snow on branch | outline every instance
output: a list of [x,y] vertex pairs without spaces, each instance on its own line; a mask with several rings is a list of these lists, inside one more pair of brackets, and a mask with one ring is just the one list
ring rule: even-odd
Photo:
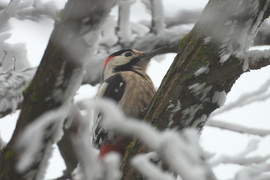
[[4,41],[10,37],[10,34],[6,33],[2,33],[1,35],[0,33],[0,73],[6,73],[10,71],[20,71],[25,70],[25,69],[30,67],[30,65],[28,61],[26,53],[27,53],[26,49],[24,44],[9,44],[5,42]]
[[[1,149],[7,144],[2,140],[1,136],[1,132],[0,134],[0,151],[1,153]],[[0,152],[0,156],[1,158],[1,154]]]
[[[68,120],[71,121],[71,140],[79,163],[79,167],[78,167],[73,175],[74,179],[79,180],[86,180],[84,179],[90,180],[94,179],[113,180],[120,180],[121,174],[119,170],[120,162],[120,158],[118,154],[110,153],[106,155],[102,161],[98,159],[98,151],[92,147],[92,139],[89,134],[89,130],[91,125],[91,121],[93,117],[91,110],[84,111],[88,108],[84,101],[82,101],[77,104],[79,106],[73,106],[72,109],[71,115]],[[83,110],[83,113],[79,112]]]
[[[17,0],[12,0],[6,7],[2,6],[4,8],[0,13],[0,28],[3,29],[3,25],[7,23],[10,18],[18,15],[18,17],[21,16],[17,14],[21,13],[20,14],[25,16],[28,12],[28,15],[32,6],[33,7],[34,4],[38,4],[32,0],[23,0],[25,1]],[[40,14],[42,11],[43,15],[46,11],[44,10],[47,8],[51,8],[50,13],[50,14],[56,9],[52,6],[45,6],[45,7],[37,9]],[[39,14],[34,14],[37,15]],[[49,14],[48,12],[47,14]],[[32,18],[34,18],[33,16]]]
[[[218,42],[222,42],[219,48],[220,50],[219,54],[221,63],[226,62],[232,56],[236,56],[237,58],[244,59],[243,64],[243,71],[246,71],[249,67],[248,61],[245,57],[245,54],[248,50],[253,40],[256,35],[261,24],[269,15],[269,0],[261,1],[252,1],[254,0],[238,1],[231,0],[229,1],[222,1],[218,3],[215,1],[209,1],[208,7],[219,5],[218,9],[212,8],[216,10],[203,13],[203,19],[199,20],[207,27],[203,30],[208,34],[210,34],[213,39]],[[218,19],[219,24],[211,24],[217,21],[213,19]],[[223,10],[226,9],[226,11]]]
[[[49,158],[51,157],[52,149],[52,145],[60,140],[63,134],[62,129],[64,120],[69,116],[70,112],[71,104],[69,103],[60,107],[46,112],[38,118],[32,123],[28,125],[25,129],[17,142],[16,148],[19,155],[19,160],[17,166],[17,170],[20,172],[29,171],[26,174],[27,179],[43,179],[48,163]],[[40,165],[37,167],[33,166],[36,164]],[[49,141],[45,144],[43,144],[44,141]],[[29,169],[32,165],[32,169],[30,171]]]
[[[197,131],[192,130],[188,130],[182,133],[181,135],[176,132],[172,130],[168,130],[161,132],[155,129],[150,125],[145,122],[135,119],[126,117],[123,113],[118,110],[115,104],[109,101],[99,100],[101,101],[91,101],[87,102],[88,106],[88,110],[94,109],[98,109],[102,112],[103,116],[102,126],[106,129],[114,130],[129,135],[134,135],[147,145],[150,149],[155,151],[168,165],[175,173],[180,175],[184,179],[190,179],[188,180],[197,179],[216,179],[212,176],[212,172],[206,163],[202,160],[203,153],[198,143],[198,136]],[[191,173],[190,169],[194,169]],[[147,167],[150,164],[146,164]],[[155,167],[154,170],[158,170]],[[136,165],[136,159],[135,162]]]
[[211,114],[210,118],[212,118],[217,115],[228,111],[232,109],[244,106],[250,104],[254,102],[260,101],[264,101],[270,97],[270,94],[266,92],[269,89],[270,85],[270,79],[267,81],[260,87],[255,91],[253,92],[243,94],[235,101],[229,104],[228,104],[220,109],[219,109],[215,111]]
[[163,180],[175,180],[175,179],[172,175],[167,172],[163,172],[163,170],[162,170],[153,164],[150,160],[147,153],[142,155],[138,155],[134,157],[132,161],[132,165],[141,173],[148,178],[152,180],[158,180],[162,179]]
[[234,123],[230,123],[218,120],[210,119],[209,119],[206,124],[208,126],[222,129],[236,132],[241,133],[243,133],[251,135],[255,135],[264,137],[270,135],[270,129],[268,130],[255,128],[251,128],[240,125],[238,125]]
[[245,166],[259,164],[266,162],[270,157],[270,155],[263,156],[257,155],[251,155],[253,156],[249,155],[256,150],[257,150],[259,142],[259,140],[251,140],[245,149],[244,149],[240,152],[237,154],[232,156],[226,155],[222,155],[208,161],[213,166],[217,166],[220,164],[237,164]]
[[24,20],[27,19],[34,21],[36,21],[40,19],[45,17],[50,18],[56,20],[59,18],[58,15],[59,11],[56,7],[55,3],[52,1],[47,2],[43,2],[40,0],[34,0],[30,7],[22,10],[18,11],[16,15],[16,18]]
[[268,163],[263,163],[256,165],[257,166],[252,165],[245,167],[239,171],[236,175],[236,179],[239,180],[266,180],[270,179],[269,170],[270,172],[270,164]]
[[77,157],[80,164],[79,170],[75,176],[79,176],[81,180],[88,179],[90,180],[98,178],[94,176],[97,176],[99,173],[100,169],[100,165],[97,160],[96,155],[97,154],[91,144],[91,137],[89,136],[90,122],[88,118],[90,118],[89,112],[87,112],[84,117],[80,114],[79,109],[75,106],[73,106],[72,111],[72,117],[68,119],[72,120],[71,128],[72,130],[72,136],[71,140]]
[[252,70],[256,70],[266,66],[270,65],[270,49],[266,49],[268,50],[253,50],[246,53],[246,58],[248,59],[249,63],[249,68]]
[[[22,141],[20,149],[27,149],[29,145],[25,139],[28,139],[33,132],[29,129],[40,127],[41,134],[34,145],[30,147],[35,150],[32,156],[36,159],[28,161],[29,155],[22,159],[18,165],[18,170],[20,170],[22,175],[28,176],[28,179],[42,179],[43,174],[48,157],[51,151],[52,145],[60,139],[55,140],[55,134],[62,132],[62,122],[69,114],[69,107],[62,109],[67,109],[67,111],[62,111],[61,107],[66,104],[70,104],[75,93],[81,84],[84,72],[83,68],[85,63],[87,53],[93,53],[95,50],[95,44],[98,37],[96,36],[102,23],[112,7],[116,4],[117,0],[111,1],[102,1],[92,0],[92,2],[81,0],[69,0],[63,12],[63,20],[56,24],[47,48],[43,57],[41,65],[37,71],[36,75],[29,87],[27,97],[32,97],[30,92],[35,92],[35,100],[27,98],[24,105],[29,105],[33,108],[24,108],[17,123],[23,125],[16,128],[13,138],[15,138],[19,131],[30,122],[34,121],[34,126],[37,122],[37,127],[26,128],[28,133]],[[59,122],[54,118],[60,119],[59,125],[39,123],[39,119],[35,119],[32,117],[39,117],[44,118],[46,122],[51,122],[50,119],[54,117],[53,121]],[[59,106],[60,110],[56,112],[48,111],[52,114],[47,115],[46,111],[53,109],[57,109]],[[48,78],[45,73],[52,73]],[[93,10],[92,6],[94,3],[97,5]],[[27,147],[22,146],[24,143],[28,145]],[[57,61],[57,64],[50,63]],[[49,51],[52,47],[53,51]],[[41,114],[45,113],[45,117]],[[35,87],[37,83],[39,86]]]
[[1,9],[3,9],[0,13],[1,14],[0,19],[0,26],[1,26],[8,21],[11,17],[15,17],[22,20],[29,19],[35,21],[36,21],[43,17],[47,17],[56,20],[57,18],[57,14],[59,10],[56,7],[53,1],[47,2],[43,2],[43,3],[39,0],[26,0],[22,1],[18,0],[12,0],[8,5],[4,4],[0,4]]
[[4,8],[0,13],[0,26],[1,30],[3,29],[3,25],[5,25],[9,19],[15,15],[18,7],[18,5],[20,2],[20,0],[13,0],[12,2],[11,0],[7,7]]
[[167,28],[169,27],[182,25],[187,24],[194,24],[199,18],[201,14],[202,10],[203,9],[193,10],[186,10],[182,9],[184,10],[179,11],[176,15],[172,17],[170,16],[166,16],[165,19],[165,23]]
[[136,49],[146,51],[150,51],[156,48],[166,46],[168,47],[166,52],[163,53],[177,52],[177,44],[183,36],[187,34],[189,30],[182,27],[177,27],[170,29],[166,29],[163,31],[157,34],[150,33],[146,35],[143,37],[139,37],[129,44],[127,45],[130,47],[132,47]]
[[0,75],[0,117],[2,117],[10,113],[10,112],[14,112],[20,106],[23,99],[23,97],[22,93],[29,84],[33,77],[35,72],[36,72],[36,69],[34,69],[30,68],[20,72],[11,71],[7,73],[1,74]]
[[128,0],[126,1],[122,1],[119,6],[118,21],[118,35],[121,43],[125,43],[128,42],[133,41],[134,38],[133,38],[131,30],[130,15],[130,11],[131,5],[136,1],[132,0]]
[[152,33],[157,34],[163,31],[164,29],[164,11],[162,1],[164,0],[150,0],[151,4],[151,9],[152,21],[151,32],[154,32]]

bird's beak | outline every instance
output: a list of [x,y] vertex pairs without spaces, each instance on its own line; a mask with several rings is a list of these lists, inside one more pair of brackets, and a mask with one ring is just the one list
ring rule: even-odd
[[139,55],[140,59],[142,59],[149,60],[153,57],[155,56],[163,53],[166,52],[167,46],[163,46],[165,47],[161,47],[154,50],[150,52],[145,52],[141,53],[140,57]]

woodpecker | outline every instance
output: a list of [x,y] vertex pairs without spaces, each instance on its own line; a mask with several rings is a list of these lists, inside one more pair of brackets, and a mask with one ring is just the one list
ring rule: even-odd
[[[137,118],[141,118],[143,110],[147,108],[154,95],[156,91],[152,81],[146,72],[147,66],[151,58],[160,53],[164,50],[164,48],[160,48],[153,51],[146,53],[141,52],[137,50],[131,49],[124,49],[116,52],[108,56],[104,62],[103,67],[102,82],[97,94],[95,98],[108,98],[116,102],[125,115],[131,117]],[[102,114],[98,113],[93,138],[93,142],[96,147],[100,149],[100,159],[109,152],[117,152],[124,157],[126,147],[130,141],[129,138],[121,134],[113,132],[109,132],[105,130],[99,125],[102,120]]]

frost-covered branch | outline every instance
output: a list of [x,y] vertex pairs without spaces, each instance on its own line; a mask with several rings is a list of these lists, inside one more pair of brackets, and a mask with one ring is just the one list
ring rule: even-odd
[[[69,0],[65,8],[62,13],[62,18],[60,22],[57,22],[51,36],[40,65],[30,85],[24,93],[25,98],[19,118],[11,140],[3,150],[3,156],[6,158],[0,158],[0,164],[1,168],[0,173],[0,179],[14,179],[18,180],[22,179],[24,175],[31,173],[32,178],[39,175],[38,169],[40,169],[42,165],[42,159],[37,159],[37,162],[21,174],[15,170],[16,158],[16,153],[14,153],[14,144],[20,133],[29,124],[46,112],[60,107],[64,104],[71,102],[75,93],[81,84],[84,73],[84,65],[88,58],[88,56],[92,56],[95,51],[98,38],[98,33],[102,24],[109,13],[111,8],[117,3],[117,0],[109,1],[101,1],[94,0],[90,1],[78,0]],[[45,158],[47,150],[52,144],[51,139],[52,134],[48,134],[47,138],[43,139],[41,150],[39,155]],[[48,126],[47,131],[53,131],[53,126]],[[95,8],[91,8],[93,4],[95,4]]]
[[[38,118],[32,123],[27,126],[20,137],[16,144],[17,152],[19,155],[19,160],[17,165],[17,169],[20,173],[24,173],[27,179],[43,179],[47,168],[48,162],[51,156],[52,152],[52,145],[56,143],[60,140],[63,133],[62,128],[64,120],[69,116],[70,108],[70,104],[66,104],[56,109],[54,109],[45,113]],[[36,168],[30,167],[34,165],[39,165]],[[28,174],[23,172],[28,171]],[[45,144],[44,141],[48,141]]]
[[200,10],[183,10],[179,11],[176,15],[172,17],[170,16],[166,16],[165,19],[165,23],[167,28],[174,26],[176,26],[188,24],[194,24],[199,18],[202,12],[201,8]]
[[252,180],[256,179],[261,180],[268,180],[270,177],[269,173],[270,169],[270,164],[268,163],[263,163],[256,165],[257,166],[252,165],[245,167],[238,172],[235,177],[236,177],[237,180],[241,180],[243,179],[248,180]]
[[20,2],[20,0],[13,0],[12,2],[11,0],[7,7],[4,8],[0,13],[0,29],[3,30],[3,26],[7,23],[8,20],[16,14],[17,9]]
[[247,134],[260,136],[264,137],[270,135],[270,129],[268,130],[265,129],[251,128],[245,126],[234,124],[236,123],[231,123],[218,120],[210,119],[209,119],[206,124],[208,126],[218,128],[225,130],[233,131],[235,132]]
[[166,46],[168,47],[166,52],[163,53],[177,52],[177,44],[181,39],[189,30],[181,27],[177,27],[170,29],[166,29],[158,34],[155,34],[157,35],[151,33],[146,35],[143,37],[139,37],[129,44],[130,47],[135,47],[133,48],[141,50],[145,51],[149,51],[160,47]]
[[232,156],[226,155],[222,155],[217,157],[213,159],[209,162],[212,166],[216,166],[220,164],[237,164],[245,166],[257,164],[260,164],[266,162],[270,157],[270,155],[263,156],[255,155],[248,155],[250,154],[256,150],[257,150],[259,142],[258,140],[251,140],[247,146],[247,147],[237,154]]
[[[162,132],[156,130],[151,126],[145,122],[125,117],[123,113],[118,110],[114,103],[106,101],[88,101],[88,110],[95,109],[96,108],[102,112],[103,116],[102,126],[106,129],[114,130],[129,135],[135,136],[148,146],[150,149],[155,151],[161,158],[175,173],[180,175],[184,179],[215,179],[210,168],[207,165],[201,158],[203,155],[200,147],[198,143],[198,137],[197,132],[193,131],[187,131],[181,135],[172,130],[172,131],[167,130]],[[192,167],[193,171],[189,171]]]
[[133,41],[134,38],[133,38],[131,30],[130,13],[131,5],[136,1],[132,0],[125,0],[127,1],[122,1],[119,6],[118,21],[118,31],[117,33],[119,37],[120,41],[120,43],[124,43],[125,44],[127,42]]
[[[200,18],[191,31],[184,37],[178,45],[178,53],[174,60],[152,102],[146,114],[145,119],[159,129],[163,130],[169,127],[182,131],[190,127],[195,127],[200,131],[205,124],[209,115],[215,110],[221,106],[224,101],[226,94],[230,91],[233,84],[248,67],[242,60],[242,59],[249,48],[254,37],[257,32],[260,25],[270,13],[270,6],[268,0],[259,1],[247,0],[249,1],[234,0],[220,1],[210,0],[206,6]],[[264,99],[267,95],[266,93],[260,97]],[[133,154],[143,147],[139,146]]]
[[242,94],[238,99],[233,102],[228,104],[220,109],[217,110],[211,114],[211,118],[212,118],[217,115],[228,111],[232,109],[244,106],[254,102],[260,101],[264,101],[270,97],[270,94],[266,92],[269,89],[270,85],[270,80],[268,80],[260,87],[255,91],[248,93]]
[[97,178],[98,172],[100,168],[100,166],[98,163],[96,156],[97,154],[93,148],[91,144],[91,138],[89,135],[89,129],[90,129],[89,125],[90,123],[89,119],[85,119],[90,117],[88,112],[85,116],[85,118],[81,115],[77,107],[73,106],[72,111],[72,117],[68,120],[70,121],[71,119],[72,123],[70,129],[71,127],[71,139],[73,146],[73,148],[80,164],[80,166],[75,176],[80,176],[80,178],[78,179],[87,180],[85,179],[93,180]]
[[59,19],[58,14],[59,13],[60,13],[53,1],[46,2],[42,2],[39,0],[34,0],[33,3],[30,8],[24,9],[16,13],[16,18],[24,20],[27,19],[34,21],[36,21],[40,19],[45,17],[48,18],[55,20]]
[[20,19],[28,19],[36,21],[41,18],[43,17],[47,17],[56,20],[57,18],[57,14],[59,10],[58,10],[53,2],[54,1],[46,2],[43,3],[39,0],[25,0],[27,1],[12,0],[8,5],[4,4],[0,4],[0,8],[3,9],[0,14],[1,14],[0,23],[1,29],[3,24],[7,22],[11,17],[14,17]]
[[254,50],[247,52],[245,59],[246,58],[247,58],[249,62],[250,65],[249,66],[251,70],[255,70],[260,69],[263,67],[270,65],[270,50],[268,49],[266,50],[262,50],[264,51],[258,50]]
[[21,107],[21,102],[23,101],[23,97],[22,93],[25,89],[30,83],[37,69],[31,68],[20,72],[12,71],[7,72],[7,73],[0,74],[0,85],[1,83],[0,90],[0,117],[3,117],[8,114],[15,111],[16,110]]
[[163,31],[164,29],[164,11],[162,3],[164,1],[160,0],[150,0],[151,4],[151,11],[152,19],[151,32],[155,34],[157,34]]
[[167,180],[175,180],[175,179],[172,175],[167,172],[163,172],[163,170],[162,170],[152,163],[148,157],[146,153],[145,155],[138,155],[134,157],[132,161],[132,165],[142,174],[148,178],[152,180],[160,180],[158,179]]
[[[251,1],[245,2],[246,8],[242,7],[234,19],[238,23],[234,23],[230,18],[226,20],[224,28],[227,28],[227,31],[223,31],[223,34],[215,34],[215,39],[222,41],[220,48],[220,58],[221,56],[220,62],[224,63],[226,61],[230,58],[230,56],[234,55],[238,58],[243,58],[245,54],[249,49],[252,42],[258,31],[259,27],[266,17],[264,14],[268,14],[266,15],[269,16],[269,3],[267,0],[263,2],[255,1],[249,0]],[[223,8],[230,7],[235,7],[230,11],[226,12],[220,15],[227,17],[231,15],[235,10],[235,8],[242,6],[243,1],[238,4],[238,2],[229,2],[225,3]],[[246,71],[249,67],[249,63],[246,59],[243,63],[243,70]]]
[[[118,154],[113,154],[111,153],[107,155],[101,161],[98,157],[98,151],[92,147],[92,143],[91,136],[89,136],[89,130],[91,126],[92,118],[93,118],[91,110],[87,110],[87,106],[85,102],[79,102],[77,107],[73,106],[71,114],[73,115],[68,120],[71,124],[70,128],[72,145],[79,163],[79,165],[73,174],[74,179],[90,180],[94,179],[113,180],[118,180],[121,178],[121,174],[119,170],[120,162],[120,158]],[[80,113],[78,107],[82,110],[87,113]]]

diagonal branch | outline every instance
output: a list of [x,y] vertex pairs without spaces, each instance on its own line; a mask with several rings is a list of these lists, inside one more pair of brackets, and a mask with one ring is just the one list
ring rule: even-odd
[[[220,1],[210,0],[204,10],[201,17],[195,25],[191,32],[184,37],[182,39],[178,46],[178,53],[163,80],[160,87],[150,105],[146,114],[145,119],[150,122],[159,129],[173,128],[180,131],[190,127],[194,127],[201,131],[205,124],[208,116],[222,104],[225,94],[229,92],[233,84],[248,67],[247,61],[244,62],[240,59],[249,47],[260,25],[270,14],[270,5],[268,0],[257,1],[249,0],[248,1],[234,0]],[[124,166],[125,171],[123,179],[133,179],[139,175],[127,163]],[[126,162],[133,155],[145,150],[145,146],[137,145],[127,153],[130,155],[125,158]]]
[[[47,129],[41,146],[33,164],[32,164],[24,171],[19,173],[15,168],[17,156],[20,153],[13,150],[17,139],[21,133],[29,124],[33,122],[45,112],[62,106],[63,104],[71,102],[76,91],[81,84],[84,72],[83,68],[88,55],[92,56],[96,46],[97,35],[104,20],[109,13],[111,8],[117,3],[117,0],[109,1],[101,1],[93,0],[89,1],[81,0],[69,0],[63,12],[63,17],[61,21],[56,23],[43,57],[39,67],[30,85],[25,92],[23,106],[14,132],[10,141],[1,153],[0,162],[0,179],[19,180],[23,179],[25,175],[39,179],[43,166],[43,162],[48,160],[45,155],[47,156],[49,148],[52,144],[51,137],[54,132],[51,126]],[[91,8],[94,3],[96,8]]]
[[251,128],[240,125],[235,125],[237,124],[225,122],[211,119],[210,121],[209,119],[206,125],[208,126],[222,129],[236,132],[241,133],[242,133],[250,135],[255,135],[264,137],[270,135],[270,130],[261,129],[255,128]]

